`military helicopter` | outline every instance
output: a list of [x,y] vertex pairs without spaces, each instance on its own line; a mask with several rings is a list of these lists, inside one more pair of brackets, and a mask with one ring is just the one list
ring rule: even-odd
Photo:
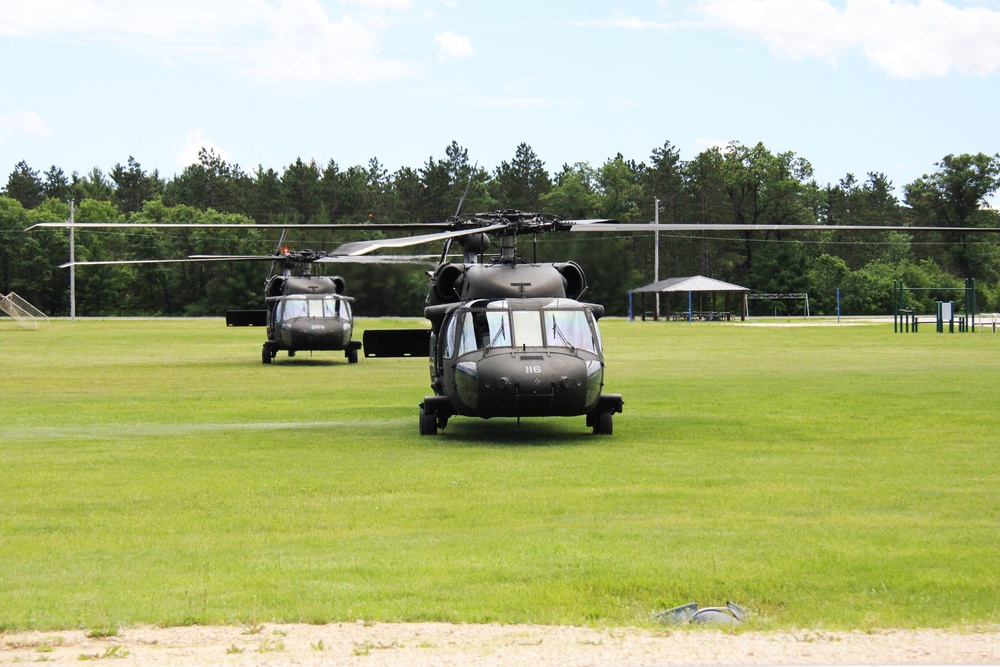
[[[428,305],[423,313],[432,326],[430,330],[365,331],[365,356],[422,356],[428,350],[432,394],[420,402],[419,433],[434,436],[455,415],[489,418],[496,417],[584,416],[595,434],[611,435],[614,414],[623,412],[622,395],[603,393],[605,361],[597,322],[604,314],[604,306],[578,301],[587,287],[584,271],[574,262],[540,264],[519,257],[515,248],[518,235],[553,232],[752,231],[826,231],[840,229],[858,231],[956,231],[940,227],[743,224],[694,224],[622,223],[612,220],[564,220],[552,215],[512,210],[454,216],[447,231],[385,241],[367,241],[344,244],[330,254],[356,257],[379,249],[445,240],[445,248],[436,269],[430,274]],[[492,232],[501,236],[500,254],[485,260]],[[446,262],[453,239],[463,247],[462,263]],[[965,231],[1000,231],[969,227]]]
[[[394,263],[428,262],[425,258],[403,256],[351,258],[313,250],[290,250],[284,243],[287,229],[305,227],[301,225],[149,223],[38,223],[28,229],[51,227],[62,228],[229,228],[233,227],[279,229],[281,233],[276,250],[271,255],[193,255],[178,259],[121,260],[69,262],[59,268],[100,265],[202,262],[271,261],[271,269],[264,285],[265,310],[231,310],[226,313],[227,326],[265,326],[267,337],[262,347],[262,363],[270,365],[280,351],[286,351],[290,358],[300,351],[343,351],[349,364],[357,364],[362,343],[352,339],[354,326],[352,309],[353,297],[345,296],[346,282],[341,276],[313,275],[313,264],[355,262]],[[338,229],[355,225],[310,225],[311,229]]]
[[[325,253],[309,250],[293,251],[283,247],[272,259],[272,270],[265,283],[265,310],[250,310],[226,311],[227,326],[266,326],[267,338],[262,347],[262,362],[269,365],[281,350],[286,351],[289,357],[294,357],[297,351],[343,351],[349,364],[358,363],[361,341],[352,340],[353,320],[351,305],[353,297],[345,296],[346,282],[341,276],[312,275],[311,265],[328,259]],[[197,255],[190,258],[196,260],[224,260],[248,259],[244,257],[214,257]],[[273,265],[281,266],[280,274],[274,272]]]
[[[431,322],[431,330],[365,331],[365,356],[417,356],[421,347],[429,357],[432,394],[420,403],[419,434],[434,435],[455,415],[489,418],[500,417],[584,416],[595,434],[612,435],[614,413],[622,413],[622,395],[603,393],[605,363],[597,321],[604,315],[604,306],[578,300],[587,287],[584,271],[575,262],[539,263],[521,258],[516,251],[516,236],[571,229],[576,225],[610,221],[564,221],[554,216],[510,210],[454,217],[449,231],[388,241],[394,247],[445,239],[446,243],[438,267],[431,273],[427,306],[423,314]],[[388,246],[385,240],[344,244],[331,254],[357,256]],[[500,254],[484,261],[491,231],[501,235]],[[452,240],[457,240],[464,252],[461,263],[447,262]]]

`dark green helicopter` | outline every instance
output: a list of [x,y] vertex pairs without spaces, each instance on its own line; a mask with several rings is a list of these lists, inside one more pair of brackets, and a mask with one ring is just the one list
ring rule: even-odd
[[[370,241],[345,244],[334,251],[335,255],[358,256],[383,248],[395,248],[444,239],[446,244],[437,267],[430,275],[429,304],[423,313],[431,325],[430,330],[365,331],[364,341],[365,356],[429,356],[431,394],[420,403],[419,426],[421,435],[435,435],[455,415],[486,418],[501,417],[584,416],[595,434],[611,435],[614,414],[623,412],[622,395],[604,393],[605,365],[598,321],[604,314],[603,306],[578,300],[588,287],[583,270],[575,262],[545,263],[525,260],[516,253],[516,240],[519,235],[553,232],[694,232],[717,231],[763,232],[851,230],[856,231],[957,231],[943,227],[743,224],[653,223],[624,224],[611,220],[564,220],[551,215],[511,210],[451,217],[446,231],[386,241]],[[447,262],[451,241],[457,241],[463,249],[462,262]],[[489,233],[500,236],[500,254],[488,258]],[[994,228],[964,228],[960,231],[1000,231]]]
[[262,347],[262,362],[269,365],[281,350],[293,358],[299,351],[343,351],[349,364],[358,363],[362,342],[353,339],[354,323],[352,309],[353,297],[345,295],[346,281],[340,275],[315,275],[312,268],[314,264],[355,262],[386,263],[427,263],[427,259],[395,256],[385,257],[346,257],[313,250],[292,250],[284,245],[285,233],[292,228],[326,229],[357,228],[353,225],[286,225],[211,223],[203,224],[176,223],[41,223],[29,228],[132,229],[149,228],[186,229],[227,228],[261,228],[282,230],[275,252],[269,255],[194,255],[178,259],[153,259],[68,262],[59,266],[72,269],[77,266],[206,262],[236,262],[240,261],[271,262],[271,269],[264,285],[264,309],[226,311],[227,326],[253,326],[266,327],[266,339]]
[[[614,414],[622,412],[622,395],[603,393],[605,365],[598,321],[604,314],[604,306],[578,300],[587,287],[584,271],[575,262],[539,263],[521,258],[516,251],[516,236],[571,229],[576,225],[610,221],[563,221],[552,215],[507,210],[455,217],[449,231],[390,241],[393,247],[445,238],[446,244],[440,262],[430,277],[429,304],[424,313],[431,325],[431,330],[366,330],[364,338],[365,356],[429,356],[432,396],[426,396],[420,405],[419,428],[421,435],[435,435],[455,415],[486,418],[507,417],[584,416],[595,434],[611,435]],[[385,240],[344,244],[332,254],[359,255],[387,246]],[[456,240],[463,249],[462,262],[446,262],[452,240]],[[500,235],[500,255],[485,259],[491,242],[488,233]]]
[[[300,351],[343,351],[349,364],[358,363],[361,342],[352,339],[353,328],[352,297],[345,296],[346,281],[340,276],[312,275],[311,264],[327,261],[329,257],[325,253],[309,250],[293,251],[283,247],[271,260],[281,268],[280,273],[271,272],[265,283],[265,310],[226,311],[226,321],[228,326],[266,326],[267,338],[262,347],[262,362],[269,365],[280,351],[286,351],[290,358]],[[194,260],[210,258],[206,256],[191,256]],[[246,258],[227,257],[228,260]]]

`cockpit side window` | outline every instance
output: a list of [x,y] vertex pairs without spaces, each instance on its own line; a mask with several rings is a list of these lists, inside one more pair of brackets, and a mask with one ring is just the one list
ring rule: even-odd
[[459,355],[480,349],[499,347],[509,347],[511,343],[511,337],[508,310],[472,310],[465,312],[460,316],[462,320],[458,348]]
[[351,317],[349,302],[343,299],[331,296],[328,296],[323,299],[323,316],[329,318],[335,318],[347,320]]
[[485,314],[488,326],[489,336],[488,346],[495,347],[509,347],[511,344],[511,337],[508,313],[505,311],[487,311]]
[[587,312],[580,310],[549,310],[544,312],[546,345],[550,347],[567,347],[599,353],[600,347]]
[[474,350],[478,348],[476,331],[472,313],[467,312],[462,314],[461,318],[462,322],[459,335],[458,350],[458,354],[461,355]]
[[303,298],[289,298],[284,300],[282,309],[281,320],[284,321],[307,316],[309,311],[307,301]]
[[453,358],[456,348],[455,341],[456,324],[460,318],[458,316],[451,316],[446,323],[443,334],[443,346],[444,344],[443,354],[444,358]]

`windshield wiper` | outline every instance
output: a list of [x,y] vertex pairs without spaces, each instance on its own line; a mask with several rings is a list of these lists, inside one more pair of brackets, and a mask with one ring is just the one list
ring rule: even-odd
[[559,328],[555,317],[554,316],[552,322],[553,336],[558,335],[562,340],[570,349],[571,351],[575,352],[576,348],[568,339]]
[[506,337],[505,330],[505,321],[501,319],[501,323],[499,328],[490,341],[487,347],[487,349],[495,347],[495,345],[499,338]]

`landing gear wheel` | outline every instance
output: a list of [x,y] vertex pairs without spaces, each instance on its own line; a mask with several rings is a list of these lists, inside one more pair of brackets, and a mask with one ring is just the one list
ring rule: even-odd
[[349,364],[354,364],[358,363],[358,351],[355,349],[350,349],[346,351],[345,355]]
[[419,431],[421,436],[433,435],[437,435],[437,420],[436,415],[432,412],[428,412],[421,406],[419,417]]
[[273,356],[267,346],[264,346],[262,353],[262,364],[269,364],[272,362]]
[[593,433],[596,435],[611,435],[613,431],[613,424],[612,413],[608,412],[602,412],[596,416],[593,425]]

